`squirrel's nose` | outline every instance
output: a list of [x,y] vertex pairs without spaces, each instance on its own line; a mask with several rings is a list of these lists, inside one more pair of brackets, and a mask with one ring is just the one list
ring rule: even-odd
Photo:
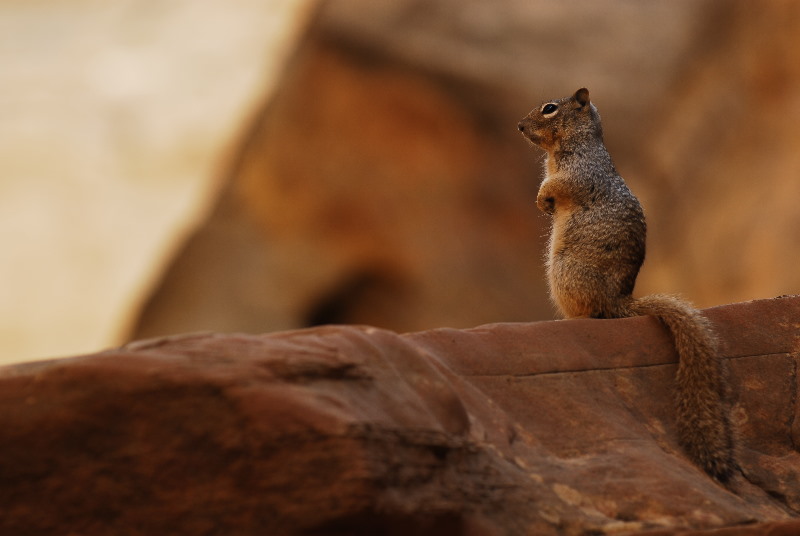
[[520,132],[524,132],[525,128],[523,122],[519,122],[518,125],[518,129]]

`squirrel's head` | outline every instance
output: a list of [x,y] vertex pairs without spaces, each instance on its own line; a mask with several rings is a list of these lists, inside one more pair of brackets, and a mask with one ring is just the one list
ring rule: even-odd
[[587,139],[597,139],[602,140],[602,128],[599,114],[595,106],[590,102],[588,89],[580,88],[570,97],[545,102],[531,112],[519,122],[518,128],[526,139],[550,153],[562,150],[569,150],[571,146]]

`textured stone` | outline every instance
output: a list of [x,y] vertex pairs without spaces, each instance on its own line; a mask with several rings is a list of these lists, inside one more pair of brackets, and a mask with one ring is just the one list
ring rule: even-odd
[[0,464],[0,534],[409,534],[632,534],[655,529],[655,534],[794,534],[800,523],[800,468],[797,390],[800,324],[800,296],[707,309],[722,338],[722,354],[729,365],[742,473],[725,489],[711,480],[684,457],[673,433],[672,386],[676,357],[662,328],[651,318],[494,324],[467,330],[441,329],[403,335],[365,326],[324,327],[264,335],[193,334],[141,341],[101,354],[0,368],[0,422],[5,438]]

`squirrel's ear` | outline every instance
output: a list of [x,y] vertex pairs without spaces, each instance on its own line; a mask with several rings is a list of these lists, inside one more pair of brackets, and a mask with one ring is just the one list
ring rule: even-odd
[[590,102],[589,97],[589,92],[587,88],[580,88],[575,92],[574,96],[575,100],[580,104],[581,108]]

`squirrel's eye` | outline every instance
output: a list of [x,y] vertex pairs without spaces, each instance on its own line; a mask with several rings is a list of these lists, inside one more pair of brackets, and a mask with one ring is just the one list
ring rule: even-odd
[[543,115],[549,115],[554,113],[558,108],[557,104],[549,103],[543,107],[542,112]]

